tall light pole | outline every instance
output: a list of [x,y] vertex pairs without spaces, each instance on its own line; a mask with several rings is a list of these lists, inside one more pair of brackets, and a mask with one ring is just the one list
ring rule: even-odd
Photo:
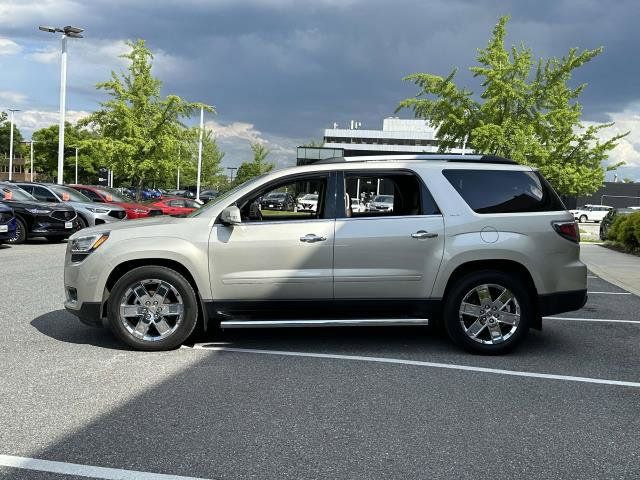
[[9,158],[9,173],[8,178],[10,182],[12,180],[13,160],[13,142],[14,120],[14,112],[21,111],[17,109],[8,109],[10,113],[10,135]]
[[34,143],[33,139],[31,139],[30,144],[30,181],[33,182],[33,178],[34,172],[33,168],[34,158]]
[[199,201],[200,199],[199,195],[200,195],[201,178],[202,158],[203,139],[204,125],[204,106],[201,106],[200,119],[200,126],[199,139],[198,154],[197,175],[196,196],[196,200]]
[[58,162],[57,181],[58,184],[63,184],[64,152],[64,134],[66,106],[66,80],[67,58],[67,38],[83,38],[82,33],[85,29],[71,26],[61,27],[39,26],[39,30],[51,33],[62,32],[61,43],[61,65],[60,88],[59,134]]
[[78,184],[78,147],[75,147],[75,184]]

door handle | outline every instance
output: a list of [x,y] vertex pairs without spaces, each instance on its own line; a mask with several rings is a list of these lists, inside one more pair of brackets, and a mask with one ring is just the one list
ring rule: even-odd
[[424,230],[420,230],[416,232],[411,234],[411,237],[415,239],[420,239],[435,238],[439,235],[436,233],[431,233]]
[[323,236],[319,236],[314,234],[308,234],[301,237],[300,236],[300,241],[302,242],[309,243],[313,243],[322,241],[326,241],[327,238]]

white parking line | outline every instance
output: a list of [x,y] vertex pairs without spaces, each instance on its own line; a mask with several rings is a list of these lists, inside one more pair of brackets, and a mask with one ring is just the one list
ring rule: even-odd
[[0,455],[0,466],[46,472],[86,477],[109,480],[208,480],[202,478],[179,476],[110,468],[100,467],[71,463],[45,460],[7,455]]
[[553,320],[570,321],[593,322],[617,323],[640,324],[640,320],[629,320],[609,319],[587,318],[562,317],[557,317],[552,316],[548,317],[542,317],[546,320]]
[[288,351],[216,347],[209,347],[205,344],[196,344],[193,348],[211,350],[223,352],[246,353],[252,354],[318,358],[325,359],[335,359],[353,361],[382,363],[408,365],[415,366],[496,374],[512,376],[535,378],[597,384],[613,385],[640,388],[640,382],[635,382],[572,376],[490,368],[464,365],[431,362],[383,357],[375,357],[333,354]]
[[589,291],[586,293],[591,294],[601,294],[620,295],[632,295],[632,293],[628,292],[616,292],[596,291]]

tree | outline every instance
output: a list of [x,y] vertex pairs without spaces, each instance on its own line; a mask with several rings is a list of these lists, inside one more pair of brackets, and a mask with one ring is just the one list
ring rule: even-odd
[[[8,114],[3,111],[0,114],[0,154],[7,158],[9,157],[10,145],[10,136],[11,124],[8,118]],[[21,154],[23,153],[23,147],[21,143],[23,140],[22,134],[14,122],[13,142],[14,152],[14,157],[16,153]]]
[[[605,141],[598,140],[600,130],[610,127],[613,123],[585,126],[581,124],[582,105],[577,101],[586,84],[572,88],[568,85],[572,72],[601,53],[603,48],[580,51],[572,47],[565,57],[534,61],[531,50],[522,45],[507,50],[504,45],[508,16],[500,19],[486,48],[478,51],[477,60],[480,65],[469,68],[475,78],[480,78],[483,90],[477,101],[472,92],[454,84],[455,69],[446,77],[425,73],[415,73],[404,78],[420,87],[417,96],[400,101],[398,109],[407,108],[412,109],[416,117],[425,119],[436,128],[441,152],[459,146],[465,141],[476,152],[508,157],[520,163],[537,167],[562,195],[582,195],[594,192],[604,183],[605,168],[601,165],[620,139],[629,133],[617,135]],[[605,167],[611,171],[622,164]]]
[[[224,175],[220,165],[225,153],[220,150],[216,140],[210,131],[205,130],[203,139],[201,182],[203,186],[214,188],[220,183],[220,177]],[[177,175],[177,168],[180,168],[182,185],[195,185],[197,173],[197,161],[199,128],[194,128],[185,134],[187,141],[180,145],[176,154],[176,159],[174,168]],[[169,183],[173,185],[175,183],[173,180],[174,175]]]
[[[98,153],[93,150],[91,140],[95,139],[96,134],[66,122],[65,127],[64,178],[65,182],[75,182],[75,147],[79,147],[78,154],[79,182],[91,182],[101,164],[101,160]],[[34,169],[40,174],[40,178],[54,179],[57,173],[59,128],[57,124],[34,131],[32,135],[34,142]]]
[[169,178],[176,174],[175,156],[180,145],[189,140],[191,135],[181,122],[182,119],[190,116],[202,107],[207,111],[214,112],[214,108],[200,103],[188,102],[175,95],[161,96],[161,81],[152,75],[152,64],[153,56],[143,40],[126,43],[131,48],[130,52],[122,56],[129,61],[128,71],[119,75],[113,72],[109,81],[98,84],[97,88],[107,91],[111,98],[101,104],[101,108],[81,121],[82,125],[88,126],[98,135],[94,138],[86,141],[100,156],[108,166],[114,170],[114,175],[132,180],[133,184],[140,188],[148,181],[155,179]]
[[240,184],[254,177],[261,175],[270,171],[274,168],[274,164],[269,162],[264,162],[270,152],[262,143],[251,143],[251,147],[253,154],[253,160],[250,162],[243,162],[238,169],[236,177],[234,181],[236,185]]

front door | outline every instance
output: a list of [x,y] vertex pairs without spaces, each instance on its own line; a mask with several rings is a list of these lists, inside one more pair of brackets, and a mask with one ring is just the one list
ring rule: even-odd
[[[333,252],[335,221],[333,205],[327,203],[329,182],[335,176],[323,175],[289,177],[263,187],[237,202],[242,214],[242,224],[237,226],[215,225],[210,238],[210,272],[214,301],[264,302],[290,300],[333,299]],[[319,206],[316,212],[297,212],[296,202],[262,202],[263,198],[297,198],[311,193],[319,194]]]

